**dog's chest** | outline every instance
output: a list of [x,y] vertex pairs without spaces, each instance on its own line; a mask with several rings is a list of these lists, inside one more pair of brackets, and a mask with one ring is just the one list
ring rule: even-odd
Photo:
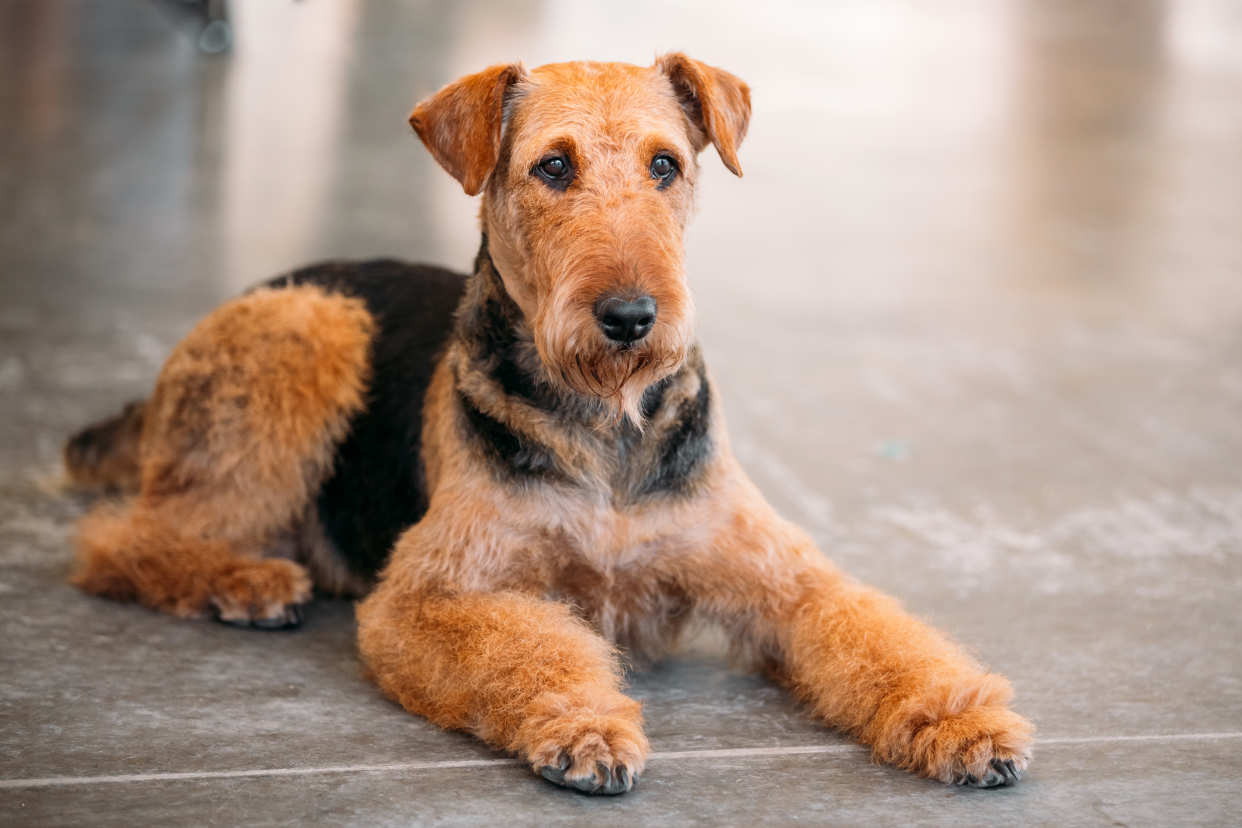
[[545,598],[568,604],[604,636],[639,657],[656,659],[689,615],[691,603],[675,573],[686,557],[709,546],[713,532],[710,522],[686,522],[679,510],[616,508],[602,504],[595,508],[570,508],[563,513],[563,522],[534,545],[532,559],[519,563],[521,587],[541,593]]

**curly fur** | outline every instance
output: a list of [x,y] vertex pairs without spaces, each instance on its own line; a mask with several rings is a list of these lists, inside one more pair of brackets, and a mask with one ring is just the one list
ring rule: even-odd
[[[140,471],[140,491],[127,503],[101,506],[79,525],[79,587],[189,617],[213,610],[224,619],[271,625],[307,596],[311,580],[338,593],[351,563],[370,558],[363,531],[344,532],[340,503],[403,529],[372,591],[358,606],[360,652],[379,688],[410,711],[515,753],[554,783],[614,794],[632,786],[649,752],[639,704],[623,695],[619,651],[639,660],[664,656],[691,620],[717,623],[823,720],[871,746],[878,759],[943,782],[990,786],[1014,780],[1031,759],[1033,725],[1010,709],[1011,686],[882,594],[851,581],[766,503],[731,453],[717,394],[693,338],[694,318],[682,247],[698,174],[697,153],[711,143],[729,169],[741,175],[737,153],[750,117],[749,89],[728,73],[674,53],[645,68],[616,64],[500,65],[455,82],[416,107],[410,121],[435,158],[471,193],[481,192],[484,239],[474,272],[462,286],[452,274],[388,262],[315,267],[227,304],[203,321],[174,352],[141,416],[133,411],[70,444],[66,461],[80,481],[124,487]],[[652,296],[659,310],[650,335],[625,347],[604,337],[591,310],[603,296]],[[462,299],[451,330],[405,348],[400,314],[433,288]],[[535,170],[550,153],[566,160],[573,178],[550,187]],[[677,176],[658,181],[650,166],[657,153],[675,159]],[[421,433],[412,434],[409,394],[425,390]],[[397,490],[412,502],[383,507]]]

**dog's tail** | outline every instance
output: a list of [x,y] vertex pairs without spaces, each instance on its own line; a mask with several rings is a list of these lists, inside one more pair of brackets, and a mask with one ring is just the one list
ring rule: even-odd
[[135,493],[140,489],[141,471],[139,456],[140,440],[147,407],[146,401],[135,401],[127,404],[119,414],[89,426],[75,435],[66,443],[63,454],[65,468],[71,482],[78,487],[108,493]]

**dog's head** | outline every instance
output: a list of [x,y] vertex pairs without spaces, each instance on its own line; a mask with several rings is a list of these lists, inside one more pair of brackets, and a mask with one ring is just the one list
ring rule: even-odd
[[573,391],[604,401],[616,419],[626,414],[637,424],[643,390],[679,368],[694,338],[694,312],[684,268],[683,232],[693,207],[699,153],[711,142],[730,171],[742,175],[736,153],[746,131],[750,112],[749,87],[733,75],[675,53],[660,57],[653,67],[598,63],[552,64],[527,72],[521,64],[495,66],[449,85],[417,106],[409,120],[433,156],[472,195],[483,193],[481,217],[491,256],[509,294],[522,310],[550,376]]

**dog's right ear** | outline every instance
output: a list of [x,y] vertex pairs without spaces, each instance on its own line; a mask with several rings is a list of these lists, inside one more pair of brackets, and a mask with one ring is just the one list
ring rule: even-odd
[[504,65],[494,65],[481,72],[464,77],[450,84],[417,105],[410,117],[409,122],[438,163],[461,184],[467,194],[473,196],[481,192],[499,157],[505,97],[511,85],[526,74],[525,67],[520,63]]

